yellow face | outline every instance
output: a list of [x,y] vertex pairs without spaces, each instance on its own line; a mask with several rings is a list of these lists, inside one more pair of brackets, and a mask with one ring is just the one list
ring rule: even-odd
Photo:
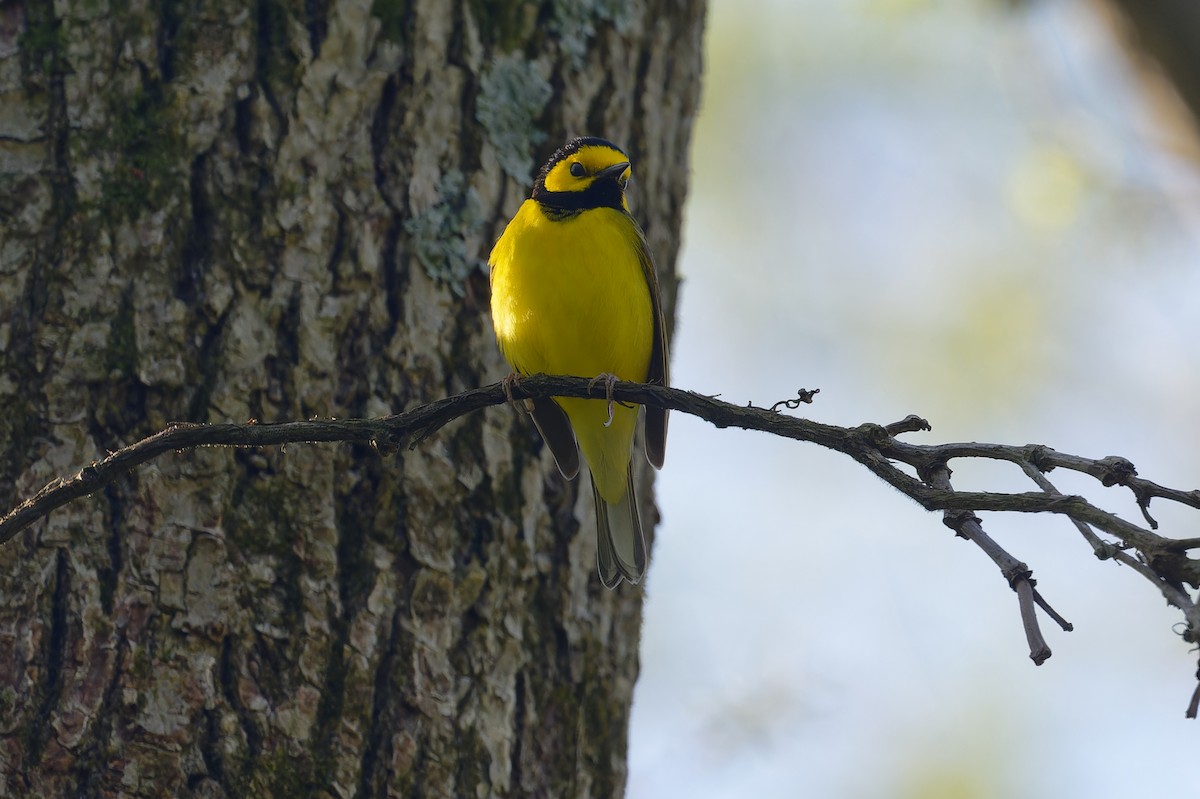
[[[627,156],[619,150],[605,145],[585,145],[556,163],[547,173],[545,179],[545,189],[551,192],[578,192],[587,189],[602,172],[607,179],[615,178],[623,191],[626,187],[631,176],[631,169]],[[624,169],[619,172],[605,172],[623,163]]]

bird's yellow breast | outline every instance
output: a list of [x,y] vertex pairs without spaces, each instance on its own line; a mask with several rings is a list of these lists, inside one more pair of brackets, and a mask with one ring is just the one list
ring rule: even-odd
[[609,372],[625,380],[645,382],[653,345],[654,325],[650,292],[640,259],[637,228],[628,216],[613,208],[593,208],[559,221],[549,219],[534,200],[526,200],[508,226],[491,253],[493,322],[502,353],[516,372],[526,374],[543,373],[588,376]]

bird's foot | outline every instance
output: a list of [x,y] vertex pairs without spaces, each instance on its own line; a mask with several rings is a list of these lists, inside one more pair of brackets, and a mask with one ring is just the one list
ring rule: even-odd
[[619,378],[614,374],[605,372],[598,375],[591,380],[588,385],[589,392],[595,387],[597,383],[603,381],[605,385],[605,393],[607,404],[607,409],[608,415],[604,427],[608,428],[612,424],[614,416],[614,405],[613,390]]
[[[513,397],[513,387],[520,388],[522,376],[515,372],[510,372],[501,382],[502,390],[508,403],[515,405],[519,402]],[[529,400],[521,400],[521,406],[527,411],[531,411],[533,403]]]

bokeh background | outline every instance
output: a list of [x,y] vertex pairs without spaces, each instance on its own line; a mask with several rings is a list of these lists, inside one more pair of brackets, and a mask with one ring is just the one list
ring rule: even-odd
[[[1129,457],[1145,477],[1179,488],[1200,488],[1200,168],[1183,113],[1123,48],[1100,0],[773,0],[713,0],[708,31],[705,98],[696,130],[672,376],[675,385],[761,406],[819,387],[817,402],[798,413],[833,424],[887,423],[916,412],[934,425],[911,441],[1039,442],[1076,455]],[[985,530],[1033,568],[1040,590],[1076,627],[1069,634],[1042,620],[1054,656],[1040,668],[1030,662],[1012,592],[983,553],[842,455],[745,431],[719,430],[677,413],[657,491],[663,515],[648,582],[642,661],[631,734],[629,797],[655,797],[1108,797],[1200,795],[1200,723],[1184,719],[1197,661],[1173,628],[1182,618],[1133,570],[1097,560],[1068,521],[1048,517],[984,515]],[[953,478],[960,489],[1029,490],[1033,486],[1012,466],[958,463]],[[1050,479],[1136,521],[1140,516],[1126,493],[1054,471]],[[1200,514],[1157,502],[1152,508],[1167,536],[1196,536]]]

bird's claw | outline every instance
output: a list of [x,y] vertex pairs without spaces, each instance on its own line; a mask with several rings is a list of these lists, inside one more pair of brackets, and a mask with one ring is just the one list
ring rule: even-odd
[[[521,375],[515,372],[510,372],[501,382],[502,390],[508,403],[514,405],[518,402],[513,395],[513,387],[520,388]],[[527,411],[531,411],[532,405],[531,400],[522,400],[521,405]]]
[[615,374],[605,372],[598,375],[591,380],[588,385],[589,392],[594,388],[597,383],[603,381],[605,384],[605,393],[607,404],[607,410],[608,414],[604,427],[610,427],[614,418],[614,404],[613,391],[618,378]]

